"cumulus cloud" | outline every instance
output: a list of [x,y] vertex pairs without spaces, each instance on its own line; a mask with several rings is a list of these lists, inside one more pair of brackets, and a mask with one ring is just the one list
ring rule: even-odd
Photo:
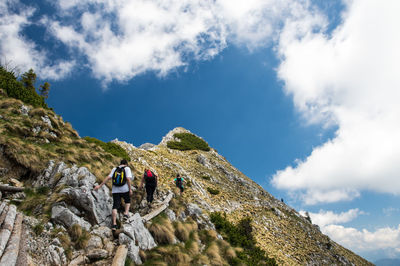
[[267,45],[276,38],[283,21],[288,17],[298,17],[303,15],[308,8],[308,2],[303,0],[250,0],[245,2],[237,0],[198,0],[194,1],[184,0],[170,0],[166,1],[150,0],[136,0],[90,1],[86,0],[76,1],[58,0],[55,5],[58,9],[57,18],[52,17],[42,20],[42,24],[46,26],[51,34],[75,53],[83,55],[95,76],[106,84],[112,80],[121,81],[126,81],[140,74],[151,71],[163,76],[179,68],[188,66],[190,62],[210,59],[217,55],[231,43],[238,45],[243,45],[251,49]]
[[321,228],[322,232],[328,235],[335,241],[339,243],[347,248],[352,250],[356,252],[363,252],[380,250],[384,250],[388,256],[396,256],[400,255],[400,225],[396,228],[387,227],[378,229],[378,230],[372,232],[368,230],[364,229],[360,231],[354,228],[349,227],[345,227],[341,225],[335,225],[331,224],[333,225],[328,225]]
[[23,72],[27,71],[29,68],[33,68],[38,75],[42,78],[59,79],[63,77],[69,73],[74,65],[74,61],[67,62],[58,60],[58,62],[54,64],[50,64],[46,52],[38,48],[34,42],[26,39],[22,33],[24,28],[32,24],[30,19],[36,11],[34,8],[25,6],[16,0],[7,0],[0,2],[0,54],[2,60]]
[[[340,224],[349,222],[353,220],[359,216],[360,215],[365,213],[356,208],[357,209],[350,209],[350,210],[346,212],[342,212],[338,214],[331,211],[320,210],[320,212],[318,213],[309,213],[311,219],[313,223],[318,225],[321,227],[323,227],[327,225],[336,224]],[[303,212],[305,211],[301,212],[299,213],[305,213]]]
[[397,72],[400,67],[400,37],[396,25],[400,25],[400,18],[397,13],[400,8],[400,2],[394,0],[381,3],[371,0],[345,1],[348,6],[342,17],[343,23],[330,34],[326,33],[326,21],[317,14],[311,14],[303,19],[287,21],[283,30],[277,48],[282,61],[278,69],[278,75],[285,85],[285,92],[292,97],[297,110],[301,112],[308,123],[322,123],[327,127],[334,125],[338,128],[334,138],[315,148],[306,159],[298,161],[296,165],[279,171],[273,176],[272,184],[281,189],[286,189],[302,198],[306,204],[313,204],[355,199],[364,190],[400,195],[400,189],[400,106],[397,101],[400,97],[400,77]]
[[[370,231],[365,229],[359,230],[351,227],[347,227],[340,225],[354,220],[361,215],[365,215],[366,213],[357,209],[351,209],[345,212],[337,213],[331,211],[321,210],[317,213],[308,213],[313,223],[319,225],[323,233],[342,245],[351,250],[361,254],[370,251],[380,251],[389,257],[400,255],[400,225],[396,228],[387,227],[379,228],[374,231]],[[305,211],[301,211],[300,214],[305,215]]]

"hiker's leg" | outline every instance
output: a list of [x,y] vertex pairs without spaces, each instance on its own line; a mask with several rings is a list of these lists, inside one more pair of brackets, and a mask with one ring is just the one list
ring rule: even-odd
[[151,190],[151,186],[146,185],[146,196],[147,202],[151,202],[152,193]]
[[117,213],[117,209],[112,209],[112,221],[113,225],[114,225],[118,224],[116,223]]
[[119,193],[113,193],[112,196],[113,196],[113,200],[112,215],[112,219],[113,225],[116,225],[117,211],[119,208],[121,204],[121,194]]
[[129,192],[127,192],[124,194],[125,210],[124,214],[126,214],[126,216],[129,212],[130,204],[130,197]]
[[154,186],[152,186],[150,192],[150,202],[152,202],[154,198],[154,194],[156,187]]

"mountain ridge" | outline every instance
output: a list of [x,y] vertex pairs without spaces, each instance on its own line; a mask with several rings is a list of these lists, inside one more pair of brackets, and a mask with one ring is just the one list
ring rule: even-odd
[[[373,265],[367,261],[339,245],[320,232],[319,228],[286,204],[276,199],[256,183],[233,166],[221,155],[212,148],[208,151],[198,150],[178,150],[168,148],[168,142],[181,140],[174,135],[180,133],[194,134],[181,127],[170,130],[157,145],[148,144],[137,147],[123,141],[113,140],[110,145],[102,145],[79,136],[72,126],[51,110],[34,107],[12,98],[0,91],[0,153],[1,183],[24,186],[25,190],[19,194],[4,192],[6,199],[4,206],[18,205],[18,213],[23,213],[26,232],[42,231],[27,238],[32,248],[40,246],[41,252],[58,257],[56,261],[33,253],[32,249],[27,248],[32,263],[69,265],[80,257],[80,262],[96,265],[109,265],[116,253],[117,245],[125,243],[131,263],[139,264],[149,262],[163,263],[172,261],[173,252],[179,252],[182,258],[175,258],[182,265],[201,263],[207,265],[226,265],[235,260],[242,251],[223,240],[221,233],[213,235],[216,229],[210,218],[213,212],[225,213],[227,221],[236,224],[251,216],[252,235],[257,245],[280,265]],[[100,192],[93,192],[92,188],[107,176],[111,168],[119,163],[121,152],[112,145],[120,146],[130,157],[129,165],[136,177],[134,181],[135,189],[131,207],[132,219],[121,231],[119,237],[111,237],[109,228],[111,202],[109,187],[104,186]],[[150,211],[143,200],[143,192],[136,188],[144,168],[149,168],[158,174],[160,180],[156,197],[158,204],[165,204],[165,209],[143,226],[141,218]],[[189,181],[185,191],[181,197],[171,180],[178,172]],[[175,196],[165,203],[171,193]]]

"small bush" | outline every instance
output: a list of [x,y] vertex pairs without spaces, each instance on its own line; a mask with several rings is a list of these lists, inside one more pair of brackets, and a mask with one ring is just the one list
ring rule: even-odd
[[200,177],[203,179],[208,181],[212,178],[210,176],[204,175]]
[[33,227],[33,230],[36,235],[37,236],[38,236],[43,232],[44,228],[44,226],[40,223],[39,223]]
[[210,187],[207,187],[207,190],[210,194],[215,195],[219,194],[221,192],[217,189],[214,189]]
[[38,188],[37,187],[36,191],[38,194],[43,195],[47,195],[49,193],[50,189],[49,187],[43,186]]
[[173,135],[181,141],[170,141],[167,143],[167,147],[173,149],[182,150],[180,151],[187,150],[197,150],[210,151],[210,149],[209,145],[205,141],[191,133],[177,133]]
[[94,143],[98,145],[105,151],[117,157],[125,159],[129,161],[130,159],[129,155],[128,154],[123,148],[116,144],[111,142],[108,142],[106,143],[102,141],[92,137],[87,137],[89,136],[83,138],[90,143]]

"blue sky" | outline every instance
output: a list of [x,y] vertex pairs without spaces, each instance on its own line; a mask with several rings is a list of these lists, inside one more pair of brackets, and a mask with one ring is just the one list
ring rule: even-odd
[[397,31],[400,22],[395,11],[400,7],[398,1],[386,1],[384,5],[372,1],[305,1],[301,0],[269,1],[151,1],[91,1],[85,0],[31,1],[7,0],[0,3],[0,54],[2,62],[10,62],[24,71],[31,67],[39,74],[40,82],[49,81],[51,85],[49,104],[78,130],[81,136],[91,136],[107,141],[117,138],[138,146],[145,142],[158,143],[169,130],[181,126],[204,138],[236,167],[276,197],[281,198],[299,211],[308,211],[314,223],[320,225],[322,231],[339,243],[372,261],[384,257],[400,258],[400,178],[400,127],[399,88],[400,37]]

